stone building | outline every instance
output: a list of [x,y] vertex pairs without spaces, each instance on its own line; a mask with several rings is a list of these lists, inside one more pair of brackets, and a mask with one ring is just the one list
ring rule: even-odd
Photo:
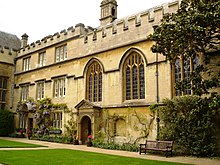
[[21,45],[20,39],[16,36],[11,34],[0,31],[0,109],[6,108],[8,109],[12,108],[13,103],[13,99],[14,75],[15,69],[14,60],[17,55],[17,51],[20,49]]
[[[61,108],[53,108],[50,115],[51,119],[50,126],[60,129],[65,133],[65,129],[64,124],[70,119],[70,112],[73,112],[75,120],[77,124],[77,135],[82,144],[87,139],[88,135],[96,136],[99,131],[103,131],[117,142],[125,142],[129,140],[136,140],[142,137],[147,137],[151,139],[156,139],[157,130],[156,115],[150,109],[150,105],[160,103],[163,98],[171,98],[177,95],[182,95],[180,91],[175,90],[174,86],[175,82],[189,75],[193,67],[199,63],[200,57],[193,59],[189,59],[185,62],[178,59],[173,67],[164,56],[158,54],[156,55],[151,52],[152,41],[147,37],[153,32],[155,26],[159,25],[160,21],[164,14],[177,11],[181,1],[175,1],[120,19],[117,18],[117,4],[116,0],[102,0],[100,8],[101,12],[100,25],[98,28],[86,27],[81,23],[62,31],[47,36],[42,39],[28,45],[28,37],[25,33],[22,37],[21,48],[17,53],[15,59],[16,65],[14,70],[13,60],[8,65],[12,66],[10,73],[0,73],[4,76],[8,75],[11,80],[14,92],[7,95],[8,104],[12,111],[18,112],[16,118],[17,128],[37,127],[34,121],[35,105],[31,103],[30,98],[35,101],[45,98],[50,98],[53,103],[61,104],[64,103],[68,106],[68,111]],[[9,56],[12,51],[8,50],[5,56]],[[187,90],[185,94],[191,94],[191,90]],[[183,71],[183,64],[188,69]]]

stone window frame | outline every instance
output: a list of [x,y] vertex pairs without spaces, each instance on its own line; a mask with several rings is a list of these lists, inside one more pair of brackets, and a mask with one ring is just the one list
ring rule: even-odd
[[64,77],[59,77],[61,78],[57,78],[53,80],[54,82],[54,97],[56,98],[60,98],[65,97],[66,93],[66,78]]
[[26,128],[26,124],[27,118],[27,116],[28,118],[27,113],[19,113],[19,128]]
[[90,65],[89,63],[88,69],[86,75],[86,99],[87,99],[91,102],[101,102],[102,100],[102,87],[103,71],[101,66],[97,61],[93,61]]
[[36,95],[36,99],[39,100],[43,99],[45,96],[45,82],[43,81],[39,81],[41,82],[37,82],[37,88]]
[[62,112],[58,111],[60,112],[53,112],[52,115],[51,119],[52,123],[52,127],[60,129],[62,129],[62,125],[63,121],[62,119],[63,115]]
[[42,67],[46,65],[46,51],[42,52],[39,53],[38,67]]
[[23,61],[23,71],[27,71],[30,70],[30,65],[31,57],[26,57],[28,58],[24,58]]
[[21,88],[21,101],[27,101],[29,97],[29,86],[31,85],[27,84],[26,85],[22,85]]
[[59,62],[63,61],[67,59],[67,44],[65,44],[61,46],[55,48],[55,62]]
[[137,52],[136,51],[132,51],[126,58],[123,64],[123,97],[124,101],[135,100],[145,99],[145,71],[144,60],[142,56]]
[[[190,89],[185,89],[185,91],[184,92],[179,90],[175,88],[177,82],[183,81],[184,79],[188,79],[189,81],[192,72],[194,71],[196,67],[201,64],[201,60],[199,56],[196,56],[192,58],[191,57],[185,58],[181,57],[176,59],[174,63],[175,64],[172,64],[174,69],[173,70],[173,80],[174,78],[173,84],[173,88],[174,90],[173,95],[175,96],[192,95],[193,95],[193,91]],[[192,84],[192,82],[189,83]]]
[[8,83],[8,79],[9,78],[0,76],[0,109],[3,109],[5,106],[6,102],[7,90]]

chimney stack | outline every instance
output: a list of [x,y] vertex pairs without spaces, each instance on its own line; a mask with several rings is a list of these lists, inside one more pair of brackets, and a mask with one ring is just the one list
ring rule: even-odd
[[29,36],[25,33],[20,37],[22,37],[21,48],[25,48],[26,47],[28,42],[28,38]]

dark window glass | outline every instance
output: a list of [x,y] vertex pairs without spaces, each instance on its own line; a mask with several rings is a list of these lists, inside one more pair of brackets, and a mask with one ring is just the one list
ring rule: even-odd
[[[180,59],[176,60],[175,65],[175,83],[177,83],[181,81],[181,69],[180,60],[178,60]],[[181,91],[177,89],[176,90],[176,96],[180,96],[181,95]]]

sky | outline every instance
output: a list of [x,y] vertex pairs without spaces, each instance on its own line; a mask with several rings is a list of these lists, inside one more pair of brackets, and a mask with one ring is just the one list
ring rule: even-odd
[[[40,40],[44,37],[55,33],[73,26],[74,28],[77,23],[82,23],[86,26],[90,26],[94,28],[98,27],[100,24],[99,20],[100,18],[100,5],[102,0],[0,0],[0,31],[2,31],[17,35],[17,37],[21,39],[21,37],[25,32],[29,37],[28,42],[29,44],[38,40]],[[158,5],[172,1],[173,0],[117,0],[118,5],[117,10],[117,16],[119,19],[148,9]]]

